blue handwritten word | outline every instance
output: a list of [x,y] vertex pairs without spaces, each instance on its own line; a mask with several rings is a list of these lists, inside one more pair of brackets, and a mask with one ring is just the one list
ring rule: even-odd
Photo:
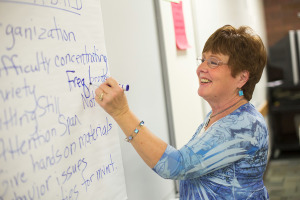
[[66,117],[62,114],[60,114],[58,118],[58,123],[64,126],[65,129],[64,130],[60,135],[61,136],[65,135],[67,132],[70,136],[71,130],[70,132],[70,127],[74,127],[81,124],[81,123],[78,116],[76,115],[75,115],[71,117]]
[[46,170],[50,167],[51,167],[60,163],[62,159],[66,159],[74,154],[76,151],[77,146],[75,142],[71,142],[70,144],[65,146],[62,153],[59,149],[54,149],[54,147],[55,146],[51,145],[51,154],[49,155],[44,154],[42,158],[38,159],[35,159],[32,154],[30,156],[33,169],[34,173],[35,172],[39,170]]
[[7,143],[3,138],[0,138],[0,160],[2,157],[5,162],[8,158],[13,159],[17,157],[23,156],[29,153],[32,149],[37,149],[45,144],[50,143],[53,138],[57,135],[56,130],[55,128],[50,128],[50,129],[43,132],[39,132],[37,131],[34,133],[27,139],[20,140],[18,135],[16,135],[12,138],[8,138],[8,139]]
[[30,135],[29,139],[28,140],[28,145],[31,149],[32,147],[32,146],[36,149],[40,146],[42,146],[46,144],[51,142],[53,138],[57,136],[57,132],[56,128],[50,128],[43,131],[44,132],[38,131],[37,131]]
[[72,91],[73,88],[78,88],[76,87],[81,88],[82,86],[83,92],[85,95],[89,95],[90,94],[88,85],[86,85],[85,80],[86,79],[77,76],[73,76],[71,75],[75,74],[75,70],[68,70],[66,71],[67,77],[68,80],[67,80],[70,91]]
[[56,17],[53,17],[53,27],[51,28],[37,27],[36,26],[30,27],[15,26],[11,24],[7,24],[5,28],[5,35],[11,38],[11,44],[5,48],[9,51],[11,50],[15,47],[17,40],[17,38],[20,39],[34,40],[32,39],[41,40],[48,40],[48,39],[66,42],[76,42],[76,37],[74,32],[72,31],[68,31],[64,29],[60,28],[56,21]]
[[10,188],[13,189],[17,189],[22,186],[25,186],[22,184],[26,184],[28,180],[26,177],[24,172],[15,172],[17,173],[13,175],[7,179],[2,180],[0,186],[0,199],[4,199],[5,195],[6,195]]
[[[5,108],[3,109],[5,110],[0,110],[2,113],[3,111],[3,117],[0,118],[0,130],[7,129],[5,130],[9,130],[14,127],[22,127],[25,123],[28,124],[34,123],[34,127],[38,126],[38,124],[36,114],[35,112],[31,112],[25,111],[21,113],[15,108],[9,107]],[[31,131],[35,131],[36,127],[34,130]]]
[[105,166],[104,164],[103,167],[101,167],[96,171],[97,177],[98,182],[99,180],[104,178],[104,176],[114,172],[115,171],[114,162],[113,162],[111,154],[110,155],[110,162],[109,164]]
[[87,166],[87,161],[86,163],[85,158],[82,158],[80,159],[74,164],[70,166],[65,170],[63,171],[61,175],[63,179],[62,185],[63,183],[64,185],[66,181],[69,181],[72,176],[73,175],[79,172],[82,172],[83,173]]
[[85,65],[91,63],[99,63],[104,62],[106,65],[107,67],[107,59],[106,55],[97,53],[99,51],[96,47],[96,46],[93,47],[93,51],[88,51],[86,45],[85,46],[84,51],[80,53],[67,53],[63,55],[56,55],[54,59],[55,66],[58,67],[63,67],[69,64],[81,64]]
[[35,0],[34,3],[37,4],[45,6],[46,5],[56,6],[62,8],[66,7],[67,8],[71,8],[75,10],[81,10],[82,8],[82,1],[80,0],[67,0],[69,1],[63,0],[39,0],[41,1]]
[[[8,130],[13,127],[17,127],[17,126],[21,127],[25,124],[29,124],[33,122],[34,124],[35,130],[39,128],[38,118],[39,119],[43,117],[48,113],[53,113],[58,114],[60,113],[59,108],[59,98],[50,96],[44,96],[46,95],[37,96],[34,89],[34,93],[32,96],[33,100],[32,105],[32,109],[26,110],[21,111],[11,107],[7,107],[2,110],[0,110],[1,115],[3,111],[3,117],[0,117],[0,130],[4,129],[5,128]],[[33,85],[33,88],[35,88],[35,85]]]
[[41,199],[50,192],[50,187],[49,182],[51,178],[51,175],[49,175],[42,183],[38,184],[34,183],[35,184],[31,185],[31,189],[28,189],[26,193],[24,194],[18,194],[17,191],[14,191],[13,194],[14,198],[13,196],[12,200],[28,200],[26,199],[35,200],[39,200]]
[[108,118],[106,116],[106,125],[103,126],[99,125],[96,127],[92,127],[92,125],[90,125],[90,131],[81,135],[78,139],[79,143],[79,145],[80,149],[85,148],[86,148],[89,143],[89,145],[91,144],[97,140],[99,136],[104,136],[108,135],[110,131],[112,128],[112,124],[108,122]]
[[72,13],[78,15],[80,15],[79,11],[82,10],[83,5],[82,4],[82,0],[67,0],[69,1],[63,0],[43,0],[37,1],[39,0],[34,0],[34,2],[27,2],[20,0],[12,0],[14,1],[8,0],[0,0],[0,4],[2,2],[4,3],[21,4],[48,8],[60,10],[66,12]]
[[15,75],[19,75],[33,73],[46,72],[46,74],[49,74],[50,68],[50,59],[45,56],[44,56],[43,52],[36,52],[36,63],[32,64],[33,63],[27,64],[18,64],[22,61],[19,60],[19,56],[17,54],[9,55],[1,55],[0,77],[5,76]]
[[112,174],[116,169],[116,167],[114,165],[115,163],[112,158],[111,153],[110,156],[110,162],[107,164],[105,164],[101,167],[96,170],[96,172],[91,174],[88,179],[85,179],[83,176],[83,183],[80,185],[84,186],[86,191],[88,191],[88,187],[92,184],[94,180],[97,181],[99,181],[110,174]]
[[[74,185],[72,188],[66,191],[65,190],[63,186],[61,186],[61,200],[77,200],[79,195],[79,192],[77,188],[77,185]],[[66,192],[67,194],[64,193]]]
[[84,109],[88,108],[92,108],[96,106],[95,98],[95,94],[94,91],[89,88],[89,94],[81,94],[82,98],[83,106]]
[[[98,75],[94,76],[91,75],[91,70],[89,65],[89,82],[92,83],[101,83],[105,82],[105,81],[108,77],[108,66],[106,62],[106,66],[105,69],[102,69],[102,73],[98,73]],[[95,73],[94,71],[93,75]]]
[[0,90],[0,101],[7,102],[16,99],[24,99],[30,96],[31,96],[35,95],[35,91],[36,89],[35,85],[31,85],[27,84],[27,80],[25,79],[24,78],[22,85],[14,87],[8,87],[1,89]]

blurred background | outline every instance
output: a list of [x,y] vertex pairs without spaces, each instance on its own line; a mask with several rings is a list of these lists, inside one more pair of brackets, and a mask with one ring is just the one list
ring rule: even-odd
[[271,157],[264,180],[269,192],[270,199],[300,199],[300,154],[299,152],[300,146],[300,87],[299,83],[300,73],[299,61],[300,49],[300,0],[281,0],[283,1],[264,0],[264,8],[266,24],[267,39],[269,54],[267,69],[267,79],[268,107],[269,111],[268,114],[269,128],[271,132],[271,142],[272,148],[271,153]]

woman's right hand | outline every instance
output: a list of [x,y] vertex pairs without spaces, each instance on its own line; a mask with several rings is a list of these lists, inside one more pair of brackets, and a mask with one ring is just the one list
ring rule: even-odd
[[111,116],[115,119],[124,115],[129,111],[129,108],[126,96],[123,89],[121,88],[116,80],[110,77],[95,90],[95,99],[98,104]]

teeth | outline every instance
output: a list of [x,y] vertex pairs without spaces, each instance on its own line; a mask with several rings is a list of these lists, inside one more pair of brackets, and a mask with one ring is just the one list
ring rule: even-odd
[[212,82],[210,80],[206,79],[201,79],[202,84],[203,83],[207,83]]

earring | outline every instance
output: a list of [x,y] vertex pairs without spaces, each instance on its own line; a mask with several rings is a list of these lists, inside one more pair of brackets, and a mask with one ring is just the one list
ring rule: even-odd
[[241,89],[240,88],[238,94],[239,92],[239,96],[243,96],[244,94],[243,90]]

